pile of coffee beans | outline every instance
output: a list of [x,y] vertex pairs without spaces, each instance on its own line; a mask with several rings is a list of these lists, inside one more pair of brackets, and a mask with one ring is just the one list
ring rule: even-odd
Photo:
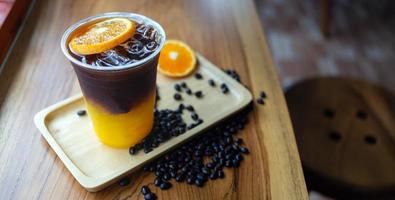
[[249,104],[246,108],[225,121],[203,132],[196,138],[184,144],[171,152],[144,166],[144,170],[154,173],[156,177],[153,184],[163,190],[166,190],[172,187],[170,180],[173,179],[177,182],[184,182],[190,185],[194,185],[201,188],[207,181],[212,180],[220,179],[225,177],[224,167],[235,168],[239,167],[244,158],[244,155],[249,153],[249,149],[243,146],[243,139],[234,137],[236,133],[244,128],[248,121],[248,114],[252,109],[252,104]]
[[[207,181],[212,180],[221,179],[225,177],[224,168],[235,168],[239,167],[244,158],[244,155],[249,154],[249,149],[243,146],[243,140],[234,136],[238,131],[243,130],[248,121],[248,114],[253,110],[253,105],[252,103],[226,120],[203,132],[198,136],[172,151],[148,164],[143,167],[144,171],[153,172],[156,177],[153,184],[164,191],[172,187],[171,179],[177,182],[182,182],[199,187],[204,186]],[[138,151],[143,149],[145,153],[150,152],[161,143],[186,132],[186,131],[195,127],[203,122],[192,105],[185,105],[181,103],[177,109],[173,110],[167,109],[159,110],[155,107],[155,119],[152,133],[139,144],[130,148],[130,154],[135,155]],[[174,85],[175,92],[174,99],[176,95],[184,91],[188,94],[194,94],[185,82]],[[146,186],[142,186],[141,192],[146,200],[157,199],[156,195]],[[185,111],[188,111],[194,123],[187,125],[181,116]],[[225,70],[226,73],[239,82],[240,80],[239,75],[233,70]],[[221,91],[225,94],[229,92],[228,86],[224,83],[220,85]],[[208,82],[211,87],[216,87],[215,81],[209,78]],[[195,78],[199,80],[204,78],[201,74],[196,73]],[[203,96],[201,90],[194,93],[196,97]],[[157,100],[161,99],[158,92]]]
[[[191,105],[186,106],[181,103],[176,110],[172,110],[168,109],[159,110],[155,107],[154,114],[154,124],[151,133],[138,144],[128,149],[131,155],[135,155],[139,150],[144,150],[145,153],[149,153],[155,148],[159,146],[162,143],[172,138],[172,137],[176,137],[197,126],[203,123],[203,121],[195,111],[194,107]],[[188,126],[182,117],[183,112],[188,111],[193,121]]]

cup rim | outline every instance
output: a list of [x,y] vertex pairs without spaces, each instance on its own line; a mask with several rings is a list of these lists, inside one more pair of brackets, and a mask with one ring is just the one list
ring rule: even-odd
[[[109,12],[103,13],[85,18],[75,23],[68,28],[64,33],[62,37],[60,45],[63,53],[69,61],[79,66],[89,69],[101,71],[115,71],[128,69],[132,68],[136,68],[139,66],[141,66],[159,54],[163,46],[166,39],[165,31],[163,30],[162,26],[155,21],[145,16],[139,14],[128,12]],[[114,18],[117,17],[122,17],[127,18],[138,21],[148,22],[148,24],[153,26],[160,34],[161,40],[157,49],[151,54],[143,59],[133,63],[125,65],[119,66],[110,66],[102,67],[90,65],[82,62],[70,55],[67,42],[71,34],[78,28],[83,25],[95,20],[109,18]]]

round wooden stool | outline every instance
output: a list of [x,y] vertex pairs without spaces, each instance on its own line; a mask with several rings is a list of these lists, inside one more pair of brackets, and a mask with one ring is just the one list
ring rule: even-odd
[[341,78],[317,78],[301,82],[291,87],[286,93],[286,97],[294,128],[299,151],[304,169],[306,181],[308,188],[338,199],[395,199],[395,95],[387,90],[364,81]]

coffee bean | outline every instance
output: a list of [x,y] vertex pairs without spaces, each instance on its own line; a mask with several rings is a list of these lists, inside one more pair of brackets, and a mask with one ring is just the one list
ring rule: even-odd
[[161,178],[157,177],[154,182],[154,185],[158,187],[160,186],[162,182],[163,182]]
[[182,90],[181,86],[179,84],[175,84],[174,87],[174,88],[177,92],[181,92]]
[[196,178],[195,183],[198,187],[202,187],[204,183],[203,180],[199,179],[197,179]]
[[188,111],[193,112],[194,110],[193,106],[192,105],[188,105],[186,108]]
[[208,82],[211,87],[215,87],[216,85],[215,81],[213,79],[209,79],[209,81]]
[[215,164],[211,162],[209,163],[207,163],[206,167],[207,165],[207,168],[211,169],[215,167]]
[[209,178],[212,180],[214,180],[218,178],[218,173],[214,172],[215,173],[210,174]]
[[130,180],[130,179],[126,177],[126,178],[121,179],[118,184],[120,185],[118,186],[123,186],[121,187],[129,185],[131,181]]
[[79,110],[77,113],[78,116],[82,116],[86,115],[86,110]]
[[258,98],[256,101],[257,103],[263,105],[264,104],[264,100],[262,98]]
[[191,116],[191,118],[195,121],[197,121],[199,118],[199,116],[195,113],[194,112]]
[[243,156],[241,154],[237,154],[235,157],[235,161],[236,160],[240,161],[243,160]]
[[195,91],[195,96],[198,98],[202,98],[203,96],[203,95],[202,91],[197,91],[196,93]]
[[172,187],[172,184],[169,182],[165,181],[161,183],[159,187],[160,187],[161,190],[166,190]]
[[224,83],[222,83],[220,87],[221,87],[221,89],[222,93],[226,94],[230,91],[229,90],[228,86]]
[[178,175],[176,178],[177,183],[178,182],[181,182],[185,180],[185,175]]
[[181,87],[186,88],[188,88],[187,84],[184,82],[182,82],[181,85]]
[[156,199],[156,195],[153,193],[148,193],[144,195],[144,200],[155,200]]
[[203,174],[197,174],[196,177],[198,179],[204,181],[206,180],[206,176]]
[[195,73],[195,78],[199,80],[203,78],[203,76],[199,73]]
[[267,96],[265,92],[263,91],[260,92],[260,97],[262,98],[266,98]]
[[174,94],[173,98],[178,101],[182,100],[182,96],[178,93],[177,93],[175,94]]
[[141,189],[141,193],[144,195],[149,194],[147,193],[151,193],[150,189],[148,188],[149,187],[144,185]]
[[248,148],[244,147],[240,147],[239,150],[241,152],[245,154],[249,154],[249,152]]
[[236,168],[239,167],[240,163],[238,160],[235,159],[231,161],[231,163],[232,167]]
[[236,143],[240,145],[241,143],[242,145],[243,141],[241,138],[237,138],[235,141]]
[[220,171],[217,171],[217,177],[220,178],[224,178],[224,176],[225,176],[223,171],[222,170],[218,170]]
[[134,148],[135,147],[130,147],[129,150],[129,154],[134,155],[138,152],[138,149]]
[[186,92],[188,95],[192,95],[192,90],[191,89],[187,89]]
[[162,178],[162,179],[167,181],[171,179],[171,175],[166,173],[165,173]]
[[178,108],[178,111],[182,112],[185,108],[185,105],[181,103]]
[[192,177],[188,177],[186,182],[189,184],[193,184],[195,181],[196,180]]

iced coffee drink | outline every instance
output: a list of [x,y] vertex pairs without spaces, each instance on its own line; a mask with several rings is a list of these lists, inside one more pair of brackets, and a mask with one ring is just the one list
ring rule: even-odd
[[153,112],[155,101],[157,64],[160,51],[165,41],[165,34],[161,26],[154,21],[141,15],[130,13],[107,13],[101,15],[90,17],[74,24],[65,32],[61,43],[64,54],[70,61],[76,73],[84,98],[87,110],[98,138],[105,144],[113,147],[126,148],[138,143],[149,134],[153,124]]

